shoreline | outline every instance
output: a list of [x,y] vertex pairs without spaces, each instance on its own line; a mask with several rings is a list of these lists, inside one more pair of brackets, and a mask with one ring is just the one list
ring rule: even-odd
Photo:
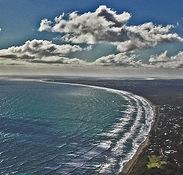
[[[157,172],[160,174],[165,174],[179,175],[183,170],[183,166],[182,156],[183,150],[181,141],[183,137],[181,133],[183,132],[182,125],[180,125],[183,120],[183,115],[182,117],[183,109],[183,79],[125,79],[111,78],[91,77],[93,78],[74,76],[44,76],[40,75],[34,76],[27,76],[18,74],[20,75],[8,76],[1,76],[0,74],[0,79],[10,78],[11,79],[15,78],[19,79],[20,77],[30,79],[34,77],[35,80],[41,79],[45,80],[49,80],[54,79],[55,81],[69,83],[77,83],[94,86],[100,86],[120,90],[126,91],[137,95],[149,100],[153,105],[153,109],[156,109],[154,117],[154,122],[148,135],[148,139],[145,140],[137,150],[136,154],[132,158],[133,162],[129,161],[125,164],[126,172],[128,167],[129,173],[124,175],[137,175],[147,173],[157,174]],[[157,168],[153,169],[148,169],[146,165],[147,165],[148,161],[148,155],[166,156],[168,158],[167,167],[160,169]]]
[[158,107],[154,105],[153,104],[154,115],[154,119],[152,123],[151,129],[147,137],[141,144],[138,148],[136,152],[132,158],[128,161],[125,164],[121,173],[118,174],[121,175],[129,175],[132,170],[137,162],[139,157],[144,151],[145,147],[146,149],[147,147],[150,143],[150,139],[149,138],[151,134],[152,131],[155,130],[156,126],[156,123],[158,119],[157,116],[158,118]]
[[149,144],[149,135],[142,144],[141,142],[141,144],[137,150],[135,154],[130,160],[126,162],[123,168],[121,173],[118,174],[121,175],[128,175],[131,171],[136,163],[138,158],[143,151]]
[[62,77],[79,77],[84,78],[88,77],[91,78],[122,79],[145,79],[149,80],[158,79],[183,79],[182,74],[183,76],[183,68],[178,69],[162,68],[156,68],[134,67],[112,66],[103,66],[87,65],[83,66],[79,65],[53,65],[37,64],[15,65],[0,64],[0,76],[25,77],[32,77],[30,76],[37,77],[41,76],[50,77],[57,77],[55,76]]
[[[156,121],[157,113],[156,107],[153,105],[151,101],[142,96],[139,96],[135,94],[132,95],[137,96],[141,98],[147,102],[152,108],[153,112],[153,119],[151,123],[151,127],[149,133],[148,132],[147,136],[143,142],[139,145],[137,150],[136,150],[134,154],[124,165],[122,169],[122,172],[119,173],[119,175],[128,175],[136,162],[139,156],[143,151],[149,144],[149,137],[151,133],[152,130],[154,129]],[[122,92],[128,93],[132,93],[131,92],[123,91],[124,90],[112,89],[108,88],[104,86],[103,87],[99,86],[94,86],[82,84],[70,83],[65,83],[67,84],[78,85],[92,87],[101,89],[99,88],[101,88],[105,90],[105,89],[109,89],[113,91],[116,91],[123,94]],[[63,82],[59,82],[55,81],[54,83],[61,83],[65,84]],[[44,82],[49,83],[49,81],[43,81],[45,80],[41,81]]]
[[[147,102],[148,102],[151,107],[152,107],[153,111],[153,119],[151,123],[151,127],[149,133],[148,133],[146,138],[145,139],[138,147],[138,148],[133,155],[124,165],[122,169],[122,172],[118,173],[121,175],[127,175],[129,174],[131,170],[134,166],[137,161],[138,158],[143,151],[149,144],[149,136],[154,128],[156,120],[157,112],[156,108],[152,103],[152,102],[145,98],[146,97],[140,96],[139,97],[143,99]],[[33,81],[39,81],[38,77],[34,77],[37,79],[26,79],[25,77],[21,77],[20,79],[19,75],[17,79],[16,76],[10,79],[8,75],[7,80],[20,81],[24,80]],[[87,84],[73,83],[65,83],[68,84],[76,85],[87,86],[97,88],[101,88],[105,90],[105,89],[109,89],[111,88],[107,88],[104,84],[104,86],[95,86]],[[54,78],[50,80],[52,81],[42,80],[40,78],[40,82],[47,83],[60,83],[65,84],[64,82],[60,82],[54,81]],[[110,89],[121,93],[123,92],[123,90],[114,89]],[[124,91],[126,93],[130,93],[132,92]],[[133,95],[137,96],[139,95],[134,94]],[[65,77],[66,79],[68,78],[66,77]],[[1,75],[0,77],[1,79]],[[4,80],[6,80],[5,78]]]

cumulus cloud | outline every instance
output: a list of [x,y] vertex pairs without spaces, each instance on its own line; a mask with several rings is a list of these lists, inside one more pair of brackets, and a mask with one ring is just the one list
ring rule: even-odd
[[173,26],[169,25],[165,26],[160,25],[156,25],[151,22],[139,25],[133,26],[128,26],[127,24],[131,17],[131,13],[125,12],[119,14],[111,9],[105,6],[101,6],[93,12],[89,12],[82,14],[76,13],[78,12],[73,12],[68,15],[63,14],[51,21],[47,19],[43,19],[40,24],[39,31],[58,32],[64,34],[64,39],[71,42],[76,43],[81,43],[94,44],[97,42],[107,41],[112,43],[116,45],[118,50],[121,52],[125,52],[131,50],[139,48],[139,49],[153,46],[161,42],[183,41],[176,33],[170,33]]
[[43,19],[40,24],[39,32],[40,31],[51,31],[52,27],[51,26],[52,22],[46,19]]
[[70,59],[72,58],[63,57],[55,56],[49,56],[47,57],[37,58],[30,60],[30,62],[39,63],[51,63],[66,64],[86,64],[86,62],[80,59],[74,58]]
[[124,53],[120,53],[115,55],[115,54],[110,55],[101,57],[102,58],[97,59],[94,63],[94,64],[99,65],[113,65],[126,66],[130,66],[137,67],[142,66],[141,60],[135,61],[135,59],[136,55],[130,55],[132,56],[128,55],[125,51]]
[[175,33],[170,33],[170,32],[173,27],[174,26],[169,25],[165,26],[159,25],[155,25],[151,22],[136,26],[124,26],[125,30],[127,34],[128,40],[124,42],[119,43],[118,48],[119,51],[125,51],[132,50],[138,48],[142,49],[143,48],[151,47],[156,45],[159,43],[164,42],[183,41],[181,37],[177,36],[179,35]]
[[76,45],[72,45],[68,44],[60,45],[53,44],[52,42],[44,40],[33,40],[31,41],[27,41],[24,45],[20,46],[14,46],[7,49],[4,49],[0,50],[0,56],[3,57],[21,58],[26,59],[42,59],[47,57],[51,57],[55,56],[56,57],[62,57],[72,52],[81,51],[82,49],[82,48]]
[[172,68],[182,68],[183,66],[183,52],[179,52],[177,55],[173,56],[169,56],[167,55],[167,51],[165,51],[165,52],[159,55],[151,56],[149,60],[150,65],[152,65],[154,67]]
[[0,50],[0,57],[5,57],[17,61],[29,62],[34,63],[47,63],[70,64],[91,65],[95,66],[96,65],[109,65],[122,66],[139,67],[143,67],[166,68],[183,68],[183,52],[179,52],[177,55],[173,56],[168,56],[167,51],[164,52],[158,55],[153,55],[149,58],[147,63],[142,62],[144,61],[139,60],[139,55],[136,55],[134,51],[128,52],[124,52],[116,54],[113,54],[101,57],[97,59],[93,62],[89,62],[82,60],[78,58],[68,58],[67,54],[78,51],[91,49],[90,46],[85,48],[82,48],[76,45],[68,45],[70,44],[58,45],[51,43],[53,42],[42,40],[33,40],[31,41],[27,41],[24,45],[15,47],[11,47],[7,49],[4,49]]
[[64,37],[66,41],[67,40],[71,41],[75,43],[84,43],[93,44],[97,42],[98,41],[112,41],[117,39],[119,30],[120,30],[121,26],[125,24],[131,17],[130,13],[124,12],[122,14],[118,14],[105,6],[101,6],[94,12],[90,12],[79,15],[77,12],[73,12],[67,17],[63,14],[58,17],[54,18],[54,22],[50,21],[47,19],[43,19],[41,22],[40,26],[39,31],[47,31],[58,32],[66,34]]
[[133,53],[130,54],[126,52],[117,54],[116,55],[114,54],[102,57],[96,60],[93,64],[100,65],[113,65],[122,66],[139,67],[143,67],[148,68],[146,67],[157,68],[183,68],[183,52],[179,52],[178,54],[173,56],[169,56],[167,55],[167,51],[164,52],[158,55],[151,55],[147,63],[142,62],[144,61],[138,60],[137,59],[138,55],[137,55]]
[[150,64],[163,63],[169,62],[171,59],[171,58],[167,56],[167,51],[164,52],[159,55],[151,56],[149,60],[149,62]]

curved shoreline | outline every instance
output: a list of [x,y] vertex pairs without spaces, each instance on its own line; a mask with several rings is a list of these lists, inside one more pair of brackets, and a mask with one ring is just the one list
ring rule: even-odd
[[139,157],[142,152],[143,154],[144,149],[149,145],[149,135],[154,128],[155,127],[156,119],[155,120],[156,116],[156,111],[155,107],[153,107],[154,113],[154,121],[153,119],[151,129],[147,137],[140,145],[136,152],[129,161],[125,163],[123,168],[121,172],[120,171],[119,175],[129,175],[134,166],[138,160]]
[[[8,78],[3,80],[14,81],[32,81],[41,83],[58,84],[63,84],[77,86],[88,87],[92,88],[105,90],[108,91],[122,95],[131,96],[135,98],[145,102],[148,106],[150,110],[149,114],[151,114],[150,126],[148,130],[149,131],[142,136],[144,136],[144,140],[133,149],[132,153],[128,156],[127,160],[123,161],[122,166],[121,164],[120,174],[125,172],[133,165],[129,162],[134,162],[135,157],[138,156],[144,146],[146,146],[148,143],[148,136],[152,128],[154,120],[154,112],[153,107],[150,101],[146,99],[145,98],[134,94],[126,91],[109,88],[99,86],[87,85],[86,84],[70,83],[59,82],[48,80],[39,79],[35,79],[17,78]],[[145,137],[146,135],[147,137]]]

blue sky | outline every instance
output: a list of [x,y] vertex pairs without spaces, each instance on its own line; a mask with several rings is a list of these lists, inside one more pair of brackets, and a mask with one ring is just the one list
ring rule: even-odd
[[[5,48],[14,45],[18,45],[24,42],[29,39],[46,39],[50,40],[57,35],[55,34],[44,32],[42,33],[37,31],[41,19],[45,18],[52,19],[57,16],[63,12],[68,13],[76,10],[82,13],[89,11],[93,11],[100,5],[106,5],[111,8],[118,12],[127,11],[133,15],[129,23],[135,24],[139,24],[145,22],[152,21],[158,24],[173,24],[175,25],[178,21],[182,23],[181,19],[183,16],[182,9],[183,5],[183,1],[181,0],[174,1],[170,0],[0,0],[0,27],[3,29],[0,33],[0,48]],[[178,34],[182,36],[183,35],[183,31],[181,27],[175,29]]]

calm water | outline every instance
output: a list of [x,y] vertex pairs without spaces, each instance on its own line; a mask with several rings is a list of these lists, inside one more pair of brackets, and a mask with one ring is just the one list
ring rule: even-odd
[[91,175],[98,174],[118,174],[122,167],[124,162],[128,160],[134,153],[149,131],[152,120],[152,109],[148,102],[137,96],[123,92],[77,85],[21,81],[0,81],[0,174],[5,175],[32,175],[83,174]]

